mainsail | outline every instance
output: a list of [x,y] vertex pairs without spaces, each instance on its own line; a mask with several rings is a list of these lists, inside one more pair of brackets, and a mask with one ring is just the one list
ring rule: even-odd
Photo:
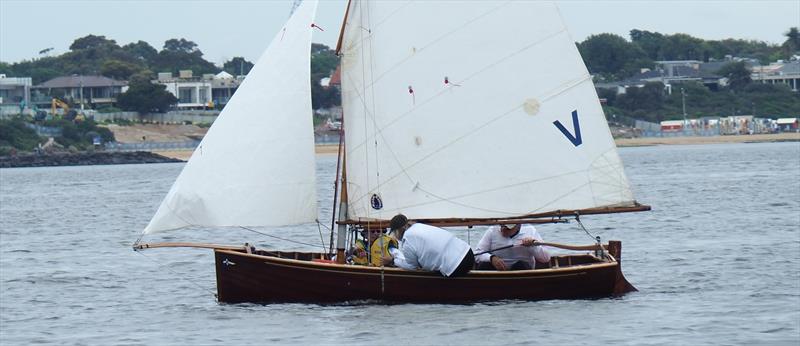
[[342,39],[342,92],[346,129],[347,186],[349,219],[388,219],[400,211],[411,218],[488,218],[509,217],[565,209],[580,209],[613,206],[629,206],[635,203],[590,76],[554,4],[536,1],[467,1],[461,2],[351,1]]
[[317,218],[313,128],[310,89],[310,49],[313,17],[316,12],[317,1],[306,0],[296,9],[282,30],[277,34],[213,125],[186,165],[144,232],[148,233],[191,226],[274,226],[312,222]]

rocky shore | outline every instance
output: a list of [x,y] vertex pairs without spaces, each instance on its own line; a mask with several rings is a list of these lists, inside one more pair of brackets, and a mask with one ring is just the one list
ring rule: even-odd
[[153,163],[183,162],[181,160],[167,157],[157,154],[149,152],[138,151],[136,152],[97,152],[38,154],[28,154],[12,156],[0,156],[0,168],[31,167],[58,166],[97,165],[126,164]]

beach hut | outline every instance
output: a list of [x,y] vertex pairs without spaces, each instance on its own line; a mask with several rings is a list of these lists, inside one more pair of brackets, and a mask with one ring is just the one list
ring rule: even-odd
[[683,130],[684,124],[684,120],[671,120],[669,121],[662,121],[660,122],[661,126],[661,131],[664,132],[678,132],[682,130]]
[[800,126],[799,125],[798,118],[781,118],[777,119],[777,124],[779,131],[797,131]]

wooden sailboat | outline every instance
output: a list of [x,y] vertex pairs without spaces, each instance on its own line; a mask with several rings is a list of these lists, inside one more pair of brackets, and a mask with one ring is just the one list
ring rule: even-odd
[[[337,171],[336,250],[327,252],[267,251],[250,245],[230,246],[189,243],[135,243],[134,249],[181,246],[214,248],[219,302],[335,302],[366,299],[405,302],[457,302],[508,299],[592,298],[618,295],[634,290],[621,273],[621,242],[580,246],[544,243],[584,253],[554,256],[550,263],[529,271],[474,271],[462,278],[444,278],[437,273],[347,264],[344,253],[358,229],[386,226],[389,218],[401,212],[411,219],[443,227],[457,227],[519,223],[556,223],[586,215],[650,210],[634,200],[588,72],[555,7],[545,2],[461,2],[353,1],[349,2],[339,42],[345,131]],[[277,35],[192,156],[142,235],[187,227],[269,227],[310,223],[317,219],[309,76],[309,53],[316,1],[304,1]]]

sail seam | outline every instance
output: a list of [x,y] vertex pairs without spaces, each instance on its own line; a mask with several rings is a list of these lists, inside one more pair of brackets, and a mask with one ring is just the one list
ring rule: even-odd
[[[417,188],[438,199],[437,200],[403,206],[406,208],[417,207],[442,202],[446,202],[473,209],[497,213],[513,213],[515,212],[488,209],[469,205],[454,201],[458,199],[478,195],[533,183],[546,181],[572,175],[592,172],[592,167],[597,169],[608,168],[616,168],[618,165],[608,161],[606,154],[612,150],[598,156],[608,164],[603,166],[593,165],[590,168],[569,172],[559,175],[541,178],[533,179],[517,183],[505,185],[472,193],[448,197],[442,197],[430,191],[418,186]],[[576,187],[572,190],[550,201],[538,208],[531,211],[532,212],[540,211],[544,208],[569,195],[573,192],[588,185],[591,189],[591,185],[602,184],[615,187],[625,187],[621,184],[614,184],[601,182],[588,177],[586,182]],[[364,199],[364,195],[352,201],[357,203]],[[593,198],[595,206],[601,206],[597,198]],[[608,197],[608,201],[618,201]],[[401,208],[395,208],[394,210],[398,210]]]
[[420,53],[449,36],[461,30],[477,21],[506,6],[513,1],[508,1],[496,7],[469,20],[460,26],[457,27],[435,39],[424,46],[416,50],[416,54],[410,55],[396,63],[373,80],[373,85],[381,80],[386,75],[397,68],[403,65],[415,55]]
[[[408,175],[408,170],[436,155],[467,137],[472,135],[524,106],[520,105],[513,108],[497,116],[465,133],[448,143],[441,146],[432,152],[407,166],[403,166],[399,161],[396,154],[389,146],[387,150],[391,153],[395,160],[401,168],[400,172],[386,179],[382,184],[386,184],[392,181],[400,175],[406,175],[411,183],[415,182],[409,173]],[[556,88],[556,92],[551,92],[541,99],[548,100],[582,83],[587,80],[586,76],[582,76],[581,78],[564,83]],[[383,138],[384,142],[388,142],[383,135],[383,131],[381,130],[376,133]],[[352,201],[359,201],[367,195],[362,195]]]
[[[516,51],[509,54],[491,63],[486,65],[458,82],[458,84],[463,84],[477,76],[482,74],[492,68],[544,42],[557,36],[566,31],[563,29],[525,46]],[[421,103],[415,105],[410,109],[394,118],[380,129],[379,133],[383,133],[382,132],[409,115],[441,96],[448,92],[446,88],[422,101]],[[583,74],[579,78],[572,80],[576,82],[568,82],[560,84],[547,93],[548,98],[556,96],[568,90],[565,86],[571,84],[579,85],[583,81],[591,77]],[[359,149],[363,145],[370,140],[366,138],[361,142],[356,144],[348,151],[352,152]],[[522,107],[522,104],[514,109]]]
[[[415,1],[406,1],[403,5],[399,7],[379,22],[376,23],[374,27],[372,25],[368,28],[361,26],[356,28],[355,30],[369,30],[370,32],[374,31],[381,26],[398,12],[403,9],[410,4]],[[354,42],[349,46],[347,47],[347,51],[361,47],[364,41],[363,40],[359,40]],[[360,7],[362,2],[359,2]],[[352,25],[347,27],[352,28]]]

